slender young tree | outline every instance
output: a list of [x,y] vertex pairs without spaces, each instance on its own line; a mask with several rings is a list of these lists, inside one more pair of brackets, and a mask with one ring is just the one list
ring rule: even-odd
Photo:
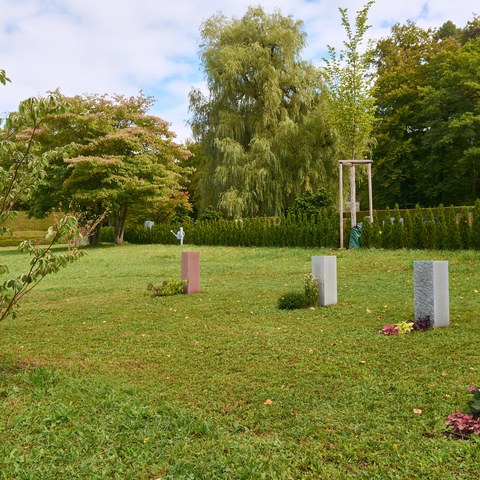
[[325,59],[325,77],[333,106],[330,110],[332,121],[340,135],[340,154],[343,159],[359,160],[364,158],[371,150],[373,143],[372,133],[375,119],[375,106],[371,88],[371,81],[369,69],[369,55],[361,51],[366,32],[371,27],[367,24],[368,12],[375,1],[371,0],[357,13],[354,26],[349,20],[347,8],[339,8],[342,26],[345,30],[347,38],[343,43],[344,49],[337,52],[333,46],[328,46],[329,59]]

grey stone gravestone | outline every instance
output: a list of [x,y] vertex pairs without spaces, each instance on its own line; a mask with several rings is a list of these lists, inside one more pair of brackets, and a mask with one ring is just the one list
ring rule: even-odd
[[449,304],[448,261],[414,261],[414,313],[415,319],[428,316],[430,317],[433,327],[448,327],[450,322]]
[[322,306],[337,304],[337,266],[336,264],[337,256],[312,256],[312,275],[318,279],[319,294],[318,299],[318,304]]

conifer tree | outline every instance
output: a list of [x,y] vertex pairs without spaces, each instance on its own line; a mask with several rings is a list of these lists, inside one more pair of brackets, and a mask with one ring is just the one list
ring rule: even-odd
[[413,243],[412,247],[416,249],[424,249],[426,244],[426,234],[425,223],[422,210],[418,204],[416,206],[414,217],[413,239]]
[[433,249],[437,248],[435,241],[435,221],[432,209],[430,207],[427,212],[427,216],[425,226],[426,239],[425,248],[429,249]]
[[396,203],[394,211],[393,238],[392,245],[396,248],[403,248],[405,243],[405,239],[404,226],[402,218],[400,212],[398,203],[397,205]]

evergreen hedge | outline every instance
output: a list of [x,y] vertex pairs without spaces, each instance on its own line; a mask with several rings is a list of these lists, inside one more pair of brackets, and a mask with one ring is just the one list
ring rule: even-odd
[[[182,225],[185,233],[185,243],[199,245],[247,246],[304,247],[330,247],[334,248],[338,246],[338,238],[339,222],[337,213],[330,209],[322,209],[317,216],[297,215],[289,215],[285,217],[267,217],[247,218],[240,220],[228,220],[206,221],[198,220],[193,224]],[[159,224],[147,229],[142,226],[126,229],[124,237],[126,242],[143,244],[147,243],[172,244],[178,244],[178,239],[171,233],[178,230],[179,224]]]
[[[361,248],[408,249],[480,249],[480,200],[477,200],[473,208],[465,207],[461,208],[440,206],[434,209],[422,209],[418,206],[412,211],[400,211],[397,205],[393,211],[388,209],[381,213],[374,211],[372,224],[364,218],[361,242]],[[339,221],[337,212],[329,208],[322,208],[317,215],[288,215],[284,217],[266,217],[248,218],[241,220],[198,220],[194,223],[183,224],[186,244],[194,245],[301,247],[316,247],[339,248]],[[172,232],[178,231],[179,224],[169,223],[155,225],[150,229],[139,226],[126,229],[124,237],[126,242],[141,244],[179,244]],[[109,241],[114,236],[111,227],[102,229],[101,241]],[[351,227],[349,219],[344,224],[344,243],[348,246]],[[469,216],[473,211],[473,221],[470,225]]]
[[[464,207],[460,209],[453,207],[446,208],[442,205],[435,209],[421,209],[418,205],[413,212],[405,211],[401,212],[397,205],[393,212],[387,209],[382,220],[378,220],[378,215],[374,213],[374,223],[369,223],[366,217],[360,245],[365,248],[378,248],[393,249],[397,248],[420,249],[447,249],[452,250],[473,248],[480,249],[480,200],[477,200],[473,208]],[[469,216],[470,212],[473,212],[473,221],[470,225]]]

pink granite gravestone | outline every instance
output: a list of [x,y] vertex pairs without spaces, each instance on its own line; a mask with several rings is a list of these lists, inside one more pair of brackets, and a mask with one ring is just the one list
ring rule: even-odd
[[184,286],[184,293],[188,294],[199,293],[200,291],[200,252],[182,252],[181,273],[182,281],[186,280],[188,282],[186,286]]

